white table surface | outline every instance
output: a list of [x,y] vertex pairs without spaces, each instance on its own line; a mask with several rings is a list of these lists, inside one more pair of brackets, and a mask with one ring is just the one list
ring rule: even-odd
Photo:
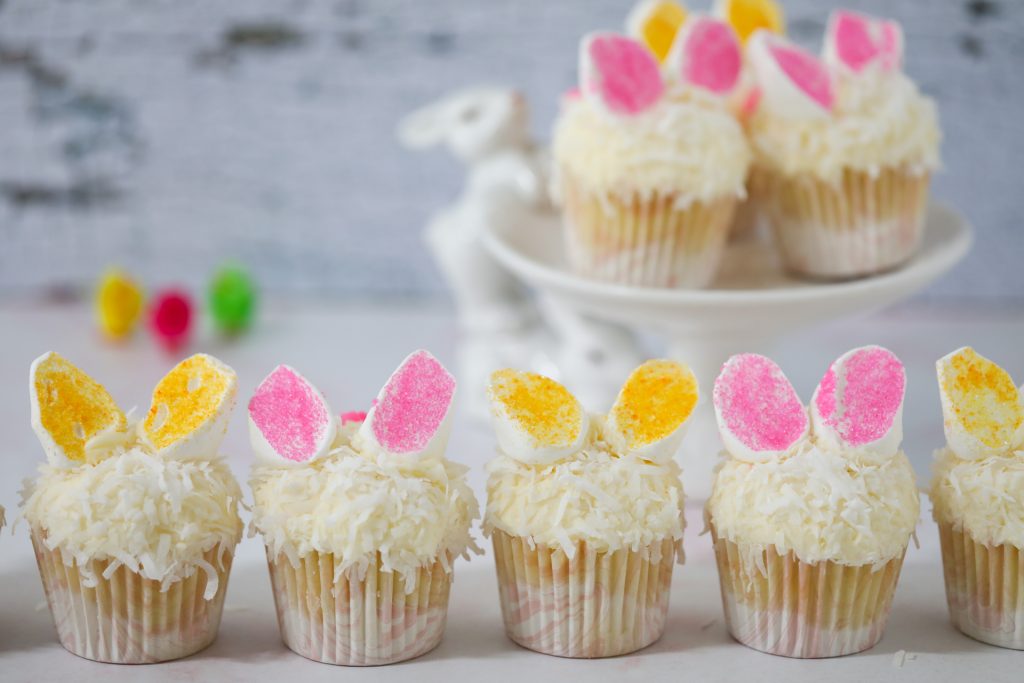
[[[518,648],[504,636],[490,554],[458,564],[445,638],[438,649],[412,662],[370,669],[350,669],[313,663],[291,653],[280,642],[259,539],[244,539],[238,549],[219,638],[206,651],[181,661],[140,667],[104,665],[77,658],[60,648],[43,597],[24,523],[0,537],[0,681],[248,681],[260,679],[381,681],[386,680],[550,680],[567,676],[586,676],[586,680],[773,681],[1017,681],[1024,679],[1024,654],[984,645],[959,634],[949,625],[942,585],[937,536],[926,498],[918,531],[921,548],[909,550],[886,634],[880,644],[866,653],[834,660],[789,660],[755,652],[733,642],[725,631],[709,538],[700,533],[700,493],[707,490],[705,475],[684,471],[684,483],[697,495],[687,511],[687,564],[675,571],[670,619],[663,639],[640,653],[608,660],[584,661],[553,658]],[[456,336],[449,311],[412,306],[353,309],[320,307],[273,309],[251,335],[230,344],[201,333],[195,347],[219,356],[239,371],[241,404],[261,378],[279,361],[296,365],[315,381],[338,411],[364,406],[400,359],[414,347],[430,348],[446,363],[453,361]],[[910,378],[905,418],[905,447],[922,483],[926,481],[930,451],[942,442],[939,402],[934,388],[933,361],[959,345],[971,344],[1024,378],[1024,316],[1021,311],[905,308],[866,319],[842,322],[795,336],[773,352],[802,395],[808,396],[829,361],[850,347],[874,341],[889,346],[905,360]],[[43,455],[29,425],[27,370],[32,359],[47,349],[59,350],[105,384],[122,406],[146,408],[151,387],[174,362],[142,336],[121,347],[102,342],[92,328],[89,311],[79,305],[43,306],[6,302],[0,306],[0,429],[7,437],[6,476],[0,478],[0,502],[8,508],[8,523],[16,519],[20,482],[33,474]],[[482,499],[482,464],[492,456],[493,444],[488,430],[457,417],[448,456],[472,466],[471,484]],[[239,480],[246,481],[249,461],[245,422],[238,410],[224,446]]]

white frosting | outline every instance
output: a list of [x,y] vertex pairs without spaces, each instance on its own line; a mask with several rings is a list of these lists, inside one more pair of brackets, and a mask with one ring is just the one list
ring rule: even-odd
[[966,531],[979,543],[992,546],[1005,544],[1024,549],[1024,449],[1008,455],[997,455],[969,460],[961,458],[949,447],[936,451],[930,495],[933,506],[933,517],[937,522],[951,524]]
[[918,519],[919,503],[913,470],[903,452],[881,464],[859,460],[849,454],[822,450],[806,439],[792,455],[776,461],[753,463],[727,458],[718,466],[706,512],[718,535],[739,545],[751,566],[760,566],[760,554],[773,545],[779,553],[793,552],[802,562],[830,561],[852,566],[883,564],[904,552]]
[[198,568],[208,575],[205,599],[211,599],[218,590],[217,571],[201,558],[208,551],[219,546],[221,554],[230,553],[241,538],[242,524],[237,511],[242,491],[222,460],[168,460],[146,450],[145,446],[112,434],[104,439],[93,439],[88,447],[105,454],[92,465],[83,465],[72,469],[43,465],[38,480],[26,482],[23,494],[24,517],[50,550],[59,550],[65,564],[77,563],[86,585],[95,585],[99,577],[90,574],[90,560],[113,560],[104,573],[107,577],[123,565],[144,578],[161,582],[165,591],[170,584],[193,575]]
[[251,478],[254,500],[253,528],[262,534],[271,555],[285,555],[293,565],[313,552],[334,554],[336,580],[347,571],[361,579],[372,557],[378,552],[383,568],[411,579],[419,568],[440,560],[448,569],[450,559],[476,549],[469,532],[472,520],[479,516],[478,505],[464,478],[467,468],[440,458],[397,458],[374,450],[362,452],[352,435],[359,425],[351,423],[340,428],[332,451],[327,456],[298,467],[255,466]]
[[719,99],[691,88],[669,92],[649,110],[635,116],[613,116],[602,111],[587,98],[577,98],[565,101],[554,132],[554,156],[560,171],[592,193],[630,197],[635,194],[647,199],[656,193],[677,195],[677,204],[682,208],[695,201],[709,202],[727,196],[745,197],[745,180],[750,160],[750,154],[742,128]]
[[588,443],[570,457],[548,465],[528,465],[502,453],[488,464],[487,502],[485,534],[497,529],[514,536],[529,538],[533,543],[560,548],[571,558],[578,542],[584,542],[599,551],[639,550],[671,537],[681,544],[685,522],[683,514],[684,494],[678,465],[672,460],[656,463],[637,456],[616,454],[601,437],[600,418],[593,417]]
[[830,182],[838,182],[846,168],[875,175],[885,168],[900,167],[916,173],[927,173],[940,167],[939,146],[941,137],[935,105],[931,99],[922,95],[912,81],[900,72],[881,73],[878,69],[859,76],[837,78],[835,107],[830,115],[794,119],[777,115],[767,108],[759,106],[749,120],[748,132],[756,163],[790,176],[807,173]]

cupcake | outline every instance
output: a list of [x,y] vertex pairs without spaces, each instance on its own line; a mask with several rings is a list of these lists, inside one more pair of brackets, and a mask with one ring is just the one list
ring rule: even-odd
[[420,656],[439,645],[445,626],[454,559],[476,549],[468,530],[479,512],[477,503],[465,480],[467,468],[444,459],[451,407],[456,381],[430,353],[419,351],[409,356],[389,379],[367,414],[349,413],[336,418],[317,389],[289,366],[278,366],[259,386],[249,404],[251,442],[257,461],[251,480],[254,499],[253,527],[263,535],[280,630],[285,645],[298,654],[320,662],[353,666],[389,664]]
[[728,98],[736,84],[740,67],[739,43],[726,23],[704,17],[690,17],[676,36],[662,66],[653,52],[636,40],[612,33],[594,33],[583,38],[580,51],[580,88],[566,96],[554,131],[555,193],[563,207],[568,262],[576,273],[589,278],[627,285],[668,288],[694,288],[708,285],[717,270],[736,202],[742,196],[750,156],[742,129],[728,107]]
[[918,494],[911,465],[900,449],[905,376],[902,364],[892,353],[879,347],[865,347],[848,352],[833,363],[816,390],[810,406],[810,416],[781,370],[770,359],[752,354],[733,356],[725,365],[714,387],[714,406],[726,453],[715,473],[712,492],[705,510],[706,523],[712,534],[727,626],[731,635],[744,645],[767,653],[800,658],[818,658],[850,654],[870,648],[882,637],[906,548],[919,514]]
[[638,650],[658,640],[665,628],[674,559],[682,561],[683,497],[680,470],[673,460],[683,435],[683,426],[697,402],[697,383],[689,369],[671,361],[658,360],[645,363],[628,378],[608,416],[587,414],[576,399],[560,384],[539,375],[511,370],[496,371],[489,389],[499,454],[488,466],[486,532],[493,541],[501,607],[507,635],[521,646],[550,655],[585,658],[616,656]]
[[963,348],[937,361],[937,368],[947,446],[937,452],[930,496],[940,535],[947,600],[953,625],[965,634],[980,641],[1007,648],[1024,649],[1024,406],[1017,386],[1003,369],[969,348]]
[[148,663],[182,658],[203,649],[216,638],[234,551],[243,531],[237,508],[242,492],[218,451],[236,398],[236,376],[232,369],[208,355],[194,355],[175,366],[155,387],[149,412],[139,421],[124,413],[102,386],[55,352],[39,357],[31,366],[30,385],[32,425],[48,457],[37,478],[26,483],[23,514],[28,523],[44,589],[62,645],[72,653],[91,660],[116,663]]
[[903,40],[899,24],[838,10],[829,20],[823,62],[768,31],[755,32],[747,47],[761,96],[748,124],[759,201],[777,241],[785,267],[795,274],[816,278],[837,279],[864,276],[894,268],[910,259],[920,244],[931,173],[938,167],[940,134],[935,106],[901,70]]

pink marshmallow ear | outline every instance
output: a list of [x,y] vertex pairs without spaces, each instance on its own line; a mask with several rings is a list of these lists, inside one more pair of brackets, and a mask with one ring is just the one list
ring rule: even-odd
[[883,20],[854,12],[843,10],[836,10],[830,17],[826,33],[825,48],[825,59],[831,64],[843,67],[857,74],[875,63],[885,71],[892,71],[901,68],[903,48],[903,36],[901,26],[895,21]]
[[431,353],[420,350],[407,357],[387,382],[360,428],[360,433],[370,438],[386,452],[398,455],[422,454],[428,451],[443,452],[446,440],[450,411],[456,388],[455,379]]
[[905,371],[902,362],[890,350],[877,346],[867,346],[847,352],[833,363],[821,381],[812,400],[812,411],[816,436],[826,444],[856,449],[863,448],[888,456],[895,454],[902,438],[901,416],[906,383]]
[[789,381],[778,366],[768,358],[755,354],[735,355],[727,361],[715,383],[713,400],[720,431],[727,450],[737,459],[753,462],[764,462],[785,453],[809,432],[809,419],[805,409]]
[[308,462],[324,454],[330,449],[336,430],[336,422],[323,396],[309,381],[288,365],[280,365],[264,379],[257,388],[248,405],[251,441],[257,456],[270,462],[281,461],[292,463]]
[[638,41],[613,33],[592,33],[583,38],[580,48],[580,87],[584,96],[590,97],[614,114],[622,116],[631,116],[639,114],[653,107],[663,95],[664,86],[658,62],[651,52]]
[[768,107],[777,115],[794,118],[804,118],[824,115],[831,111],[835,103],[835,93],[831,75],[822,61],[783,38],[766,30],[762,29],[754,33],[747,45],[749,58],[762,94],[761,105]]
[[727,95],[732,92],[738,83],[742,67],[741,47],[737,36],[729,24],[720,20],[703,16],[689,18],[677,36],[669,54],[667,67],[670,73],[687,84],[698,87],[717,95]]

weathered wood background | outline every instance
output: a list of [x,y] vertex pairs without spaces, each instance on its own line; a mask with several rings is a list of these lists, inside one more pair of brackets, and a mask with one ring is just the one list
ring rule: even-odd
[[[441,284],[419,240],[421,225],[459,189],[461,170],[444,153],[413,155],[398,147],[392,131],[401,114],[453,88],[486,81],[522,86],[534,106],[534,128],[546,139],[559,93],[575,79],[576,39],[587,30],[620,26],[629,1],[307,0],[210,2],[206,0],[0,0],[0,294],[86,286],[108,262],[128,263],[151,286],[177,282],[197,286],[220,260],[233,256],[251,265],[267,290],[358,297],[441,296]],[[907,69],[941,105],[946,170],[935,182],[935,195],[968,213],[978,229],[978,242],[966,265],[928,292],[931,297],[1024,299],[1024,181],[1024,3],[1020,0],[847,0],[851,6],[903,20],[909,48]],[[830,2],[792,0],[786,4],[792,36],[816,50]]]

